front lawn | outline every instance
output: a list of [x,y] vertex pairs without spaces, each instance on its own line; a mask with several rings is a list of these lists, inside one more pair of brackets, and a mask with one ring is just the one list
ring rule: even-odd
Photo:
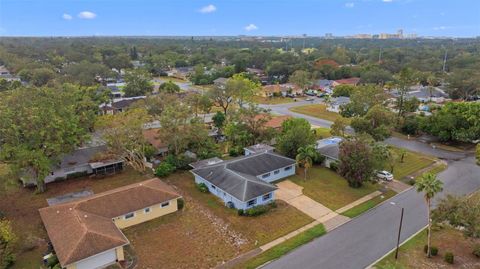
[[392,190],[387,190],[386,192],[381,194],[382,195],[377,196],[372,199],[367,201],[352,208],[342,213],[342,215],[352,218],[362,214],[372,208],[386,200],[396,195],[396,192]]
[[[322,104],[314,104],[310,105],[307,105],[290,108],[291,111],[311,116],[323,119],[334,122],[337,118],[338,119],[343,117],[339,114],[334,112],[327,111],[326,109],[326,105]],[[350,123],[350,119],[347,118],[348,124]]]
[[[399,156],[395,164],[393,174],[395,179],[400,180],[407,176],[415,173],[416,172],[433,164],[435,161],[433,157],[416,152],[409,151],[407,150],[402,163],[401,160],[401,149],[399,148],[393,147],[393,151]],[[386,170],[390,170],[387,167]]]
[[[426,229],[409,240],[401,246],[399,252],[398,259],[395,263],[394,251],[375,265],[375,268],[381,269],[385,268],[397,268],[401,269],[412,268],[473,268],[479,268],[480,260],[472,254],[474,244],[480,244],[480,239],[465,238],[462,232],[448,227],[443,228],[432,230],[432,246],[437,247],[439,251],[437,256],[431,258],[427,258],[423,249],[427,241],[427,234]],[[455,262],[452,266],[445,262],[443,258],[446,252],[453,252]],[[390,267],[395,264],[397,267]]]
[[317,139],[322,139],[327,138],[332,136],[330,132],[331,129],[329,128],[320,127],[318,128],[313,129],[315,133]]
[[305,195],[333,210],[336,210],[373,192],[382,188],[380,184],[365,183],[361,188],[353,188],[349,186],[347,180],[342,177],[332,170],[319,166],[315,166],[308,170],[308,176],[306,181],[304,180],[303,173],[303,169],[299,169],[299,174],[288,178],[300,186],[304,187],[303,192]]
[[307,224],[311,223],[313,219],[291,206],[279,200],[276,201],[277,207],[272,209],[267,213],[256,217],[252,217],[238,216],[236,209],[228,209],[221,200],[212,194],[202,193],[196,189],[193,176],[188,172],[181,172],[170,176],[167,180],[169,183],[177,187],[180,192],[186,197],[191,197],[192,201],[203,207],[207,208],[216,216],[220,218],[227,223],[231,229],[246,237],[249,241],[244,249],[252,249],[253,247],[262,245],[289,233]]
[[298,247],[307,243],[318,237],[323,235],[327,232],[322,224],[318,224],[312,228],[305,231],[285,241],[278,245],[273,247],[253,258],[244,263],[237,266],[234,268],[243,268],[252,269],[257,268],[262,265],[270,261],[277,259]]
[[294,102],[294,98],[286,97],[267,97],[257,96],[253,96],[252,100],[254,103],[261,104],[274,105],[279,104],[283,104],[290,103]]

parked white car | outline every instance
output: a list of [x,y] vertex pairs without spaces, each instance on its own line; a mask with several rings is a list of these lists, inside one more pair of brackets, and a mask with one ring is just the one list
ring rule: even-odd
[[394,178],[392,174],[390,172],[386,171],[382,170],[384,171],[378,171],[376,174],[377,178],[387,181],[392,181]]

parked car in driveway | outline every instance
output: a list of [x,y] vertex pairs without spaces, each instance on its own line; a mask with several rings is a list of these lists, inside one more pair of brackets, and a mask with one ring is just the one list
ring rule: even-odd
[[377,178],[380,179],[387,181],[392,181],[394,178],[392,174],[389,172],[384,170],[382,171],[378,171],[376,174]]
[[314,98],[310,97],[309,97],[304,100],[308,101],[314,101]]

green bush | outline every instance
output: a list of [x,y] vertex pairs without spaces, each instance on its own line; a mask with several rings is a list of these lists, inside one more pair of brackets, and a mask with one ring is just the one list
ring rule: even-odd
[[410,179],[408,182],[408,184],[412,186],[415,185],[416,181],[415,179]]
[[333,171],[336,172],[338,171],[338,163],[336,162],[332,162],[331,161],[330,166],[329,168]]
[[245,210],[244,215],[247,216],[258,216],[263,214],[269,211],[269,207],[265,205],[259,205]]
[[[438,254],[438,248],[434,246],[430,246],[430,255],[433,256],[437,256]],[[428,247],[427,245],[424,245],[424,253],[427,253]]]
[[242,150],[244,150],[240,147],[236,146],[235,147],[231,147],[229,150],[229,155],[233,157],[236,157],[242,154]]
[[446,262],[450,264],[453,264],[454,262],[454,254],[451,252],[446,252],[444,256],[445,263]]
[[184,154],[181,154],[176,156],[174,155],[169,155],[166,157],[164,162],[170,163],[172,165],[177,169],[185,170],[190,169],[190,168],[189,164],[195,161],[195,160]]
[[473,248],[473,250],[472,254],[478,258],[480,258],[480,244],[476,244]]
[[47,259],[47,263],[46,264],[48,268],[52,268],[53,267],[57,264],[59,263],[58,257],[55,255],[51,256],[51,257]]
[[156,168],[155,173],[155,175],[159,177],[165,177],[169,175],[175,171],[176,169],[177,168],[170,163],[168,162],[163,162]]
[[200,192],[205,193],[209,193],[209,190],[206,184],[204,183],[198,183],[200,184],[196,184],[196,187]]
[[184,205],[185,203],[184,199],[180,198],[178,199],[177,200],[177,209],[180,210],[184,208]]
[[238,208],[237,213],[239,216],[243,216],[244,214],[244,210],[243,209],[239,209]]

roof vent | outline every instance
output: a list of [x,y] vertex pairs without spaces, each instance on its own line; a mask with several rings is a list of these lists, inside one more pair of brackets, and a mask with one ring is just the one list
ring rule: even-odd
[[84,218],[87,218],[87,215],[85,213]]
[[73,208],[69,208],[70,212],[72,209]]
[[58,214],[61,212],[58,210],[55,212]]

